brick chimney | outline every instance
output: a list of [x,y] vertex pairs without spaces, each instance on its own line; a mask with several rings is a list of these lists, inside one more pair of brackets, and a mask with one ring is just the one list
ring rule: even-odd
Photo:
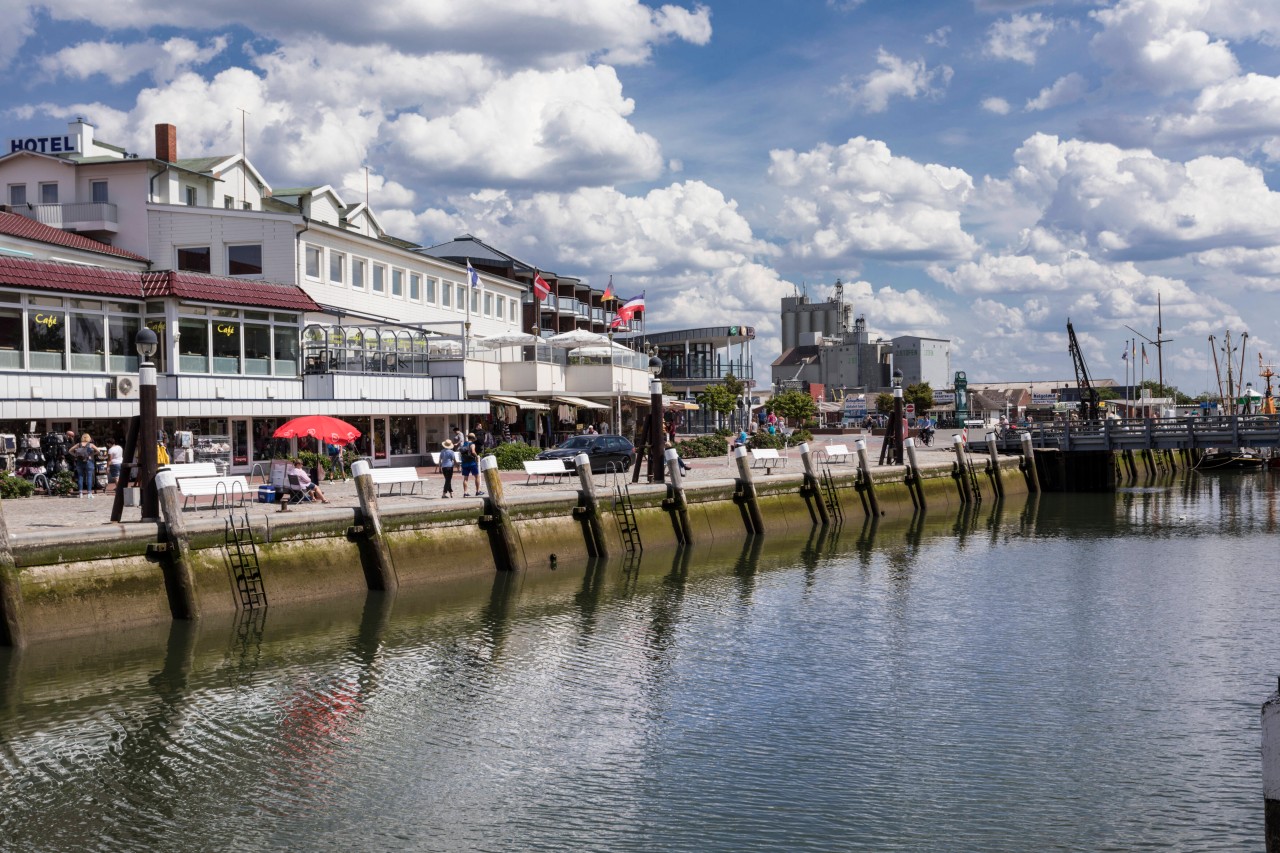
[[175,162],[177,158],[177,134],[176,127],[171,124],[155,124],[155,155],[156,159],[167,162]]

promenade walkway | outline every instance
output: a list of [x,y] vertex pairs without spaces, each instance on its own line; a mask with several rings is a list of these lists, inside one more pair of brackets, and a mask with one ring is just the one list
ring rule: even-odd
[[[95,498],[37,496],[3,501],[3,513],[10,533],[64,529],[70,532],[76,529],[109,524],[114,494],[95,493]],[[435,468],[419,468],[419,474],[428,478],[419,494],[379,498],[380,506],[387,508],[406,505],[453,510],[470,505],[481,508],[481,497],[462,497],[461,476],[454,474],[454,498],[440,499],[442,479]],[[507,499],[517,503],[524,497],[536,498],[554,494],[576,495],[578,485],[575,477],[550,482],[527,484],[524,471],[503,471],[502,478]],[[353,480],[325,480],[320,486],[331,504],[309,503],[290,505],[289,511],[302,513],[341,507],[353,508],[359,505]],[[683,476],[687,483],[731,481],[737,476],[733,457],[727,454],[721,457],[686,460],[693,468]],[[916,447],[922,467],[949,467],[954,459],[950,435],[940,434],[932,448]],[[770,475],[761,470],[755,472],[756,480],[763,483],[776,478],[798,478],[802,470],[798,449],[792,447],[787,453],[794,459],[787,468]],[[880,437],[868,438],[868,449],[875,470],[904,472],[902,466],[876,466],[882,442]],[[212,510],[209,499],[202,499],[200,507],[188,511],[188,517],[209,518],[224,514],[226,509]],[[828,444],[845,444],[851,447],[856,436],[819,438],[809,446],[815,453]],[[613,475],[599,474],[595,476],[597,494],[602,497],[613,494]],[[279,505],[250,502],[236,512],[246,509],[253,515],[279,512]],[[125,507],[121,524],[140,521],[140,510],[136,507]],[[834,473],[855,471],[856,460],[832,467]],[[648,486],[643,470],[637,487]]]

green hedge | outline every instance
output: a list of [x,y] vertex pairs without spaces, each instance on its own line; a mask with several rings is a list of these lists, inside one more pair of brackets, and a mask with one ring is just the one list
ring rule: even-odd
[[0,474],[0,498],[5,499],[28,497],[34,493],[34,486],[26,479],[6,474]]
[[720,457],[726,455],[729,446],[724,436],[713,434],[709,435],[702,435],[678,442],[674,445],[683,459]]
[[507,442],[481,454],[487,456],[493,455],[496,459],[500,470],[523,470],[523,462],[533,460],[541,450],[537,447],[518,442]]

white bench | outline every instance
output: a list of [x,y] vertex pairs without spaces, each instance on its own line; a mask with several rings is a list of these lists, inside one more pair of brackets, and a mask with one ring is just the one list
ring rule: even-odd
[[224,501],[228,506],[236,500],[243,505],[248,498],[248,486],[247,479],[241,475],[218,477],[193,477],[187,476],[177,480],[177,486],[184,499],[184,510],[193,499],[210,496],[214,498],[211,508],[217,509]]
[[210,462],[202,462],[200,463],[182,463],[169,465],[166,469],[173,473],[176,479],[195,477],[215,477],[220,476],[216,463]]
[[550,459],[546,460],[531,460],[522,462],[527,476],[526,485],[530,485],[534,477],[540,477],[544,483],[547,477],[553,476],[566,477],[575,472],[565,467],[564,461],[560,459]]
[[439,452],[430,452],[425,454],[426,464],[428,466],[439,468],[441,453]]
[[780,455],[776,449],[766,448],[749,450],[752,457],[752,468],[764,467],[766,474],[771,474],[774,468],[785,466],[789,460],[788,457]]
[[821,449],[824,454],[823,461],[832,464],[837,464],[849,461],[853,455],[846,445],[840,444],[830,444]]
[[405,494],[404,485],[409,484],[409,494],[413,494],[420,484],[425,483],[427,478],[420,478],[415,467],[392,467],[390,468],[370,468],[369,472],[373,483],[379,487],[388,487],[384,495],[389,496],[395,493],[398,487],[400,495]]

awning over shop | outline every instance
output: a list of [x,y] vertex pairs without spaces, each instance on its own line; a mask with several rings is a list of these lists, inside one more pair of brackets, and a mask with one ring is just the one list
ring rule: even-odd
[[610,409],[611,407],[607,405],[580,398],[563,395],[556,395],[551,398],[554,401],[582,408],[602,410]]
[[700,409],[700,405],[692,402],[680,400],[674,400],[667,403],[667,408],[678,409],[682,409],[687,411],[698,410]]
[[549,410],[550,406],[542,403],[513,397],[494,395],[486,395],[491,402],[507,405],[512,405],[522,409],[537,410]]

